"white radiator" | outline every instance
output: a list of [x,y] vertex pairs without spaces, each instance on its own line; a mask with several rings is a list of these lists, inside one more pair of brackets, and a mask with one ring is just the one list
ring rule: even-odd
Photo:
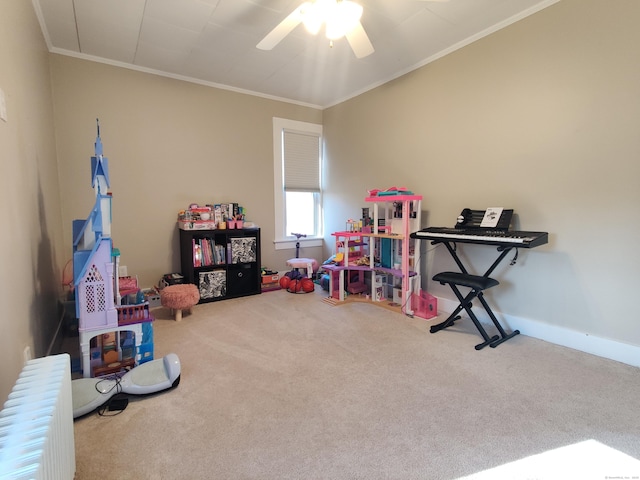
[[70,358],[68,354],[62,354],[31,360],[26,364],[0,414],[0,479],[73,480],[75,473],[75,451],[71,389]]

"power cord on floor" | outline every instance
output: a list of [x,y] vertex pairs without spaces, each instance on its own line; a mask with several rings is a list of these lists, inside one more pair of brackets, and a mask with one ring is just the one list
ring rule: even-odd
[[[103,416],[114,416],[122,413],[128,404],[128,398],[126,394],[122,394],[121,376],[117,374],[107,377],[100,381],[96,382],[95,389],[102,393],[108,393],[114,390],[117,392],[106,402],[98,410],[98,415]],[[115,384],[106,392],[102,392],[99,387],[102,381],[115,381]],[[107,412],[116,412],[114,413],[105,413]]]
[[[128,405],[129,398],[125,394],[116,394],[107,401],[103,406],[98,409],[98,416],[113,416],[118,415],[124,411]],[[113,413],[106,413],[111,412]]]

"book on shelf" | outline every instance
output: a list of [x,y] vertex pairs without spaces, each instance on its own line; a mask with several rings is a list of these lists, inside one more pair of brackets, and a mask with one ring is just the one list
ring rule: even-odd
[[217,265],[221,265],[226,263],[225,247],[215,243],[214,239],[208,238],[203,238],[199,239],[193,239],[193,263],[194,267],[203,267]]
[[202,262],[201,259],[201,255],[200,246],[197,240],[193,239],[192,241],[193,245],[193,263],[194,267],[200,267]]
[[215,264],[221,265],[226,263],[226,258],[224,245],[217,244],[215,245],[214,246],[214,254]]
[[203,266],[208,266],[212,265],[211,245],[210,241],[211,242],[209,238],[205,238],[201,240],[202,251],[203,253]]

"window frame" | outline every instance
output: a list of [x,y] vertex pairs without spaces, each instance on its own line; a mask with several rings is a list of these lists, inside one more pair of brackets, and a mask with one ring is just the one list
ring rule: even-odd
[[320,174],[320,191],[318,195],[318,202],[317,235],[301,238],[300,243],[307,247],[323,246],[323,213],[322,202],[324,167],[322,125],[318,124],[287,119],[277,117],[273,117],[274,181],[274,205],[275,235],[274,244],[276,250],[294,248],[297,240],[295,236],[288,235],[285,229],[286,218],[283,161],[283,131],[319,136]]

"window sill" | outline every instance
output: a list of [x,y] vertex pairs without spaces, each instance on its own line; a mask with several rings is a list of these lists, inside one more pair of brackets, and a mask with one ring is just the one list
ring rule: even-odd
[[[283,239],[283,240],[274,240],[275,250],[296,249],[296,240]],[[308,239],[300,238],[300,247],[323,247],[323,238],[306,238]]]

